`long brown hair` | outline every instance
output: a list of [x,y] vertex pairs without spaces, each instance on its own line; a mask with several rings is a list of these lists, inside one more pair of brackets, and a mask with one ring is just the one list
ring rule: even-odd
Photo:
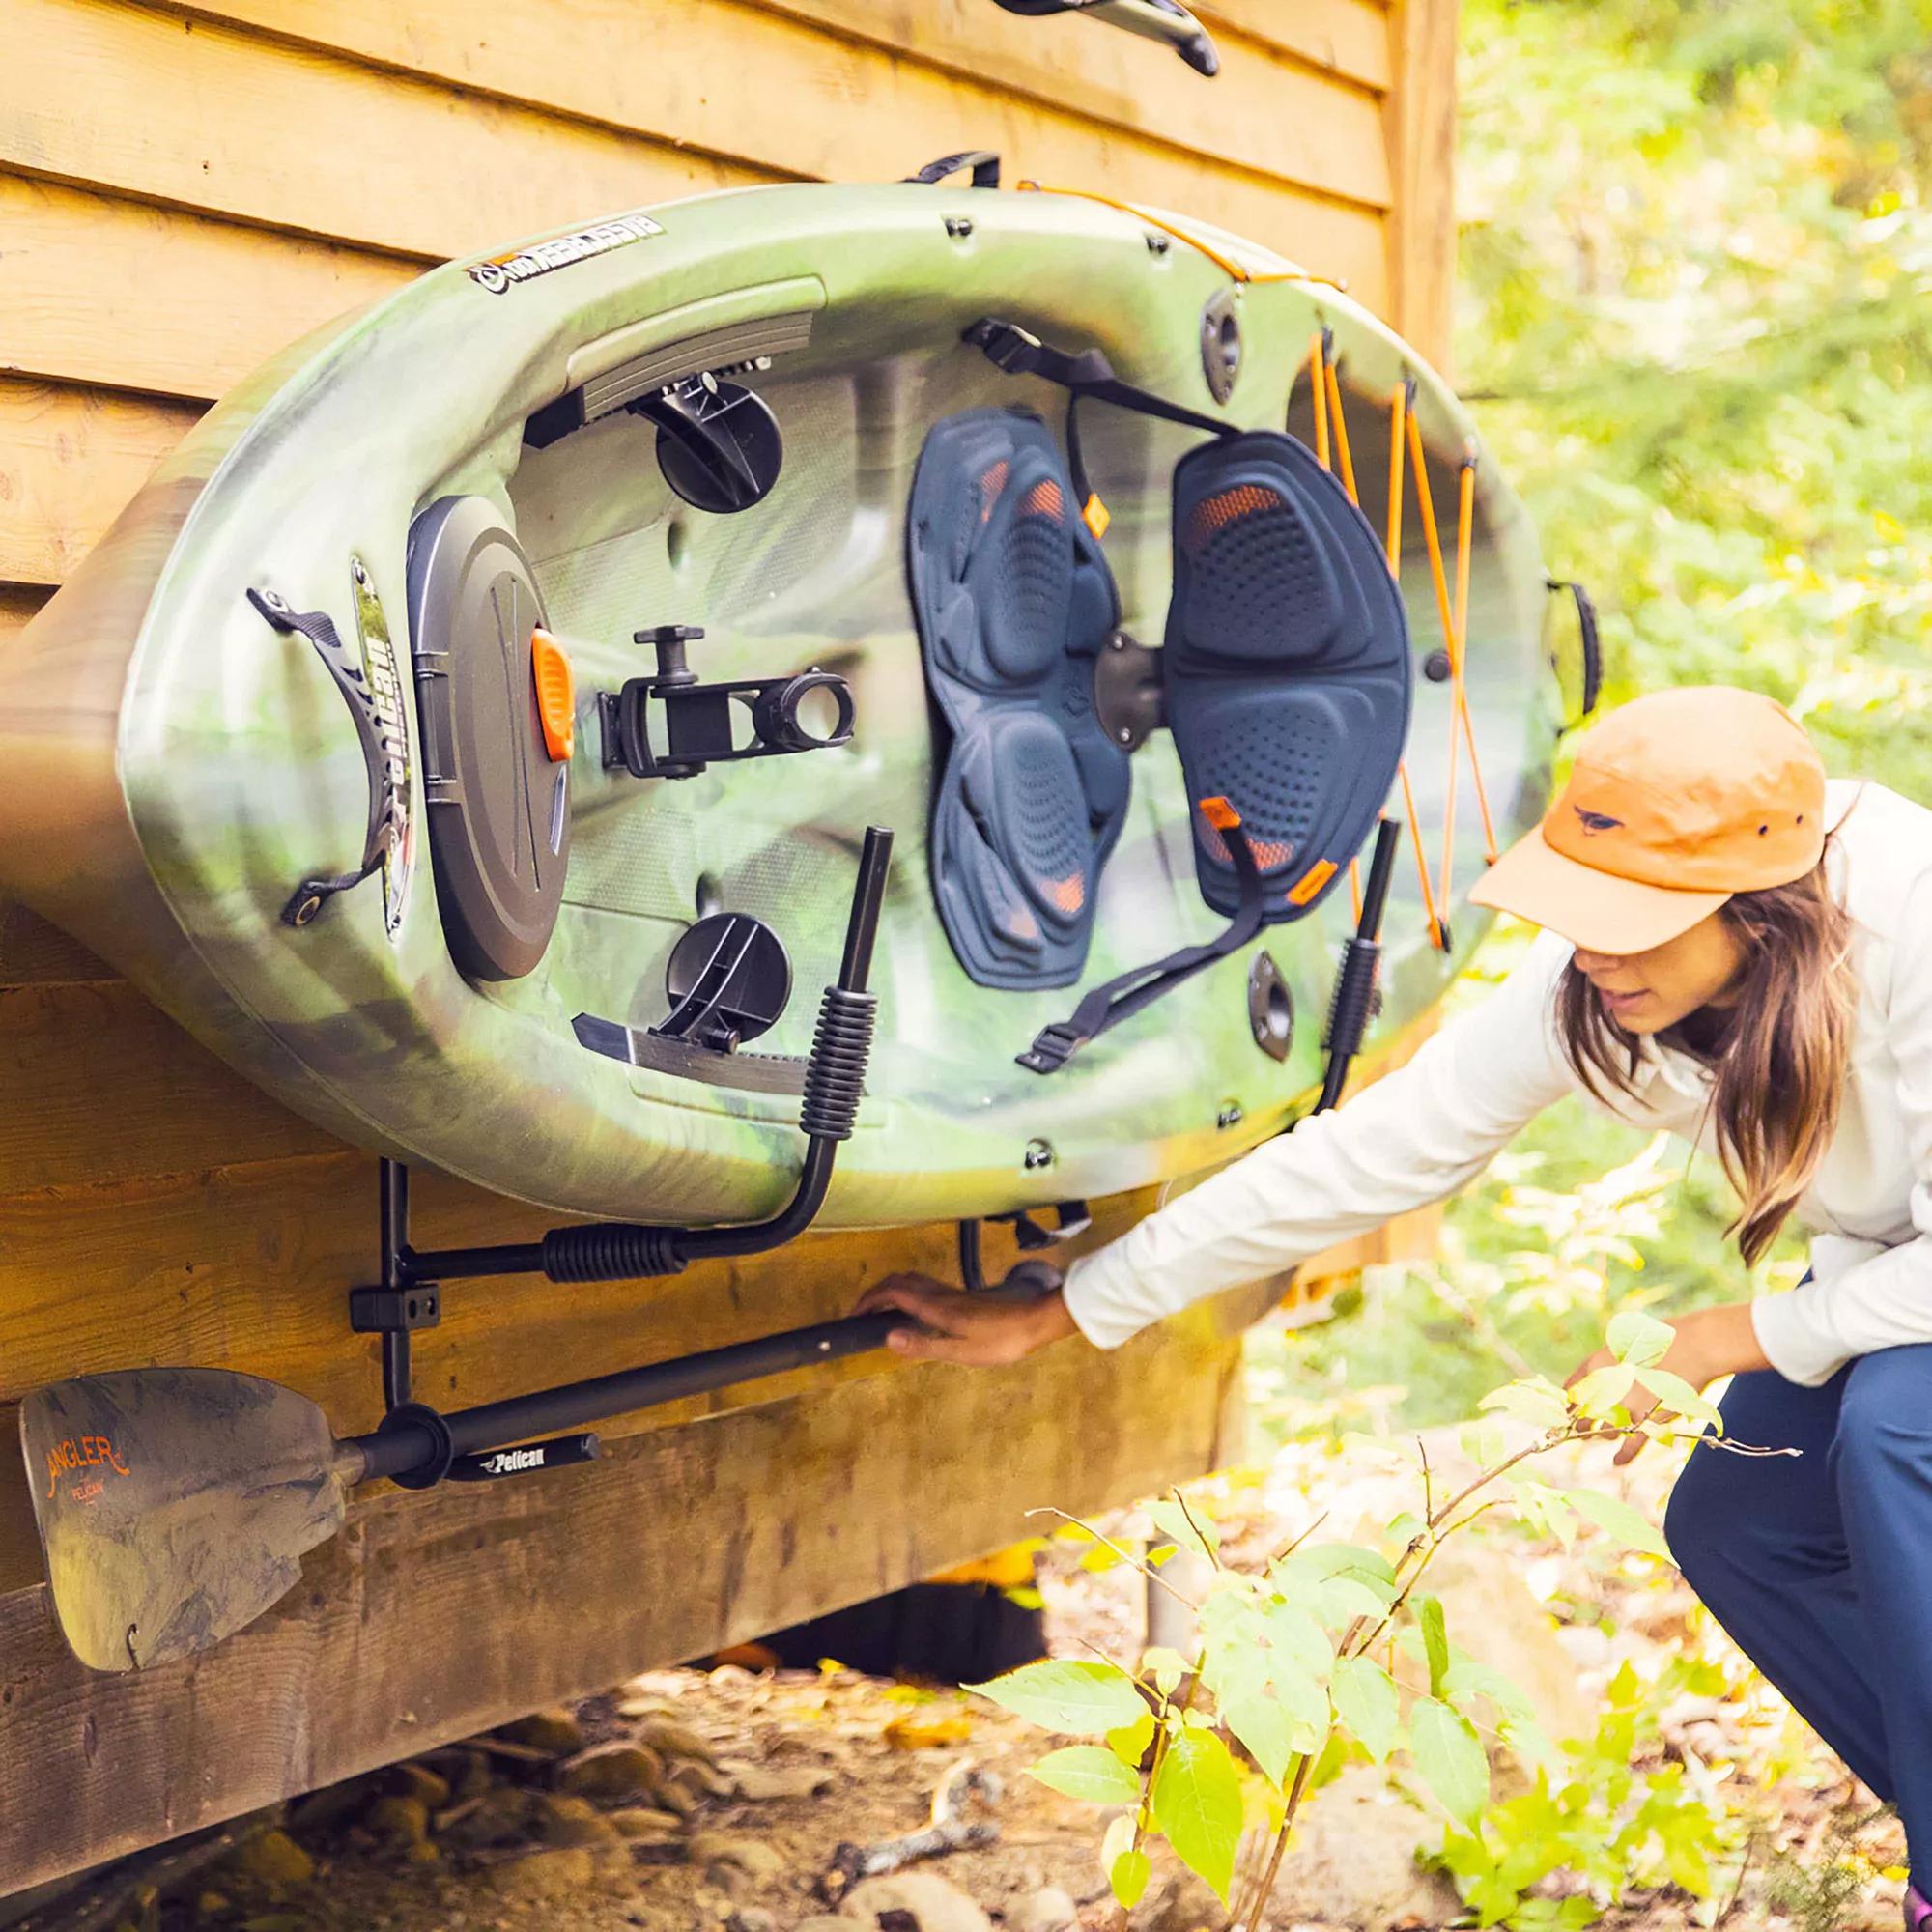
[[[1829,888],[1824,859],[1812,870],[1788,885],[1735,895],[1719,913],[1743,946],[1744,961],[1726,992],[1734,1004],[1705,1009],[1661,1037],[1710,1063],[1714,1074],[1711,1112],[1721,1163],[1743,1205],[1732,1228],[1747,1264],[1761,1259],[1813,1177],[1835,1132],[1851,1049],[1858,990],[1850,959],[1851,921]],[[1572,964],[1557,988],[1556,1020],[1564,1051],[1578,1078],[1599,1099],[1634,1095],[1642,1041],[1611,1018],[1585,977]]]

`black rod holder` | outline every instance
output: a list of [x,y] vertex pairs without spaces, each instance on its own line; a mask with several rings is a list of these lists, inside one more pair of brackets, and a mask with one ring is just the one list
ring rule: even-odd
[[1327,1111],[1339,1103],[1352,1061],[1360,1051],[1375,997],[1379,964],[1379,936],[1401,828],[1396,820],[1385,815],[1379,822],[1356,932],[1348,942],[1329,1012],[1323,1085],[1314,1112]]
[[889,1333],[906,1324],[904,1316],[890,1312],[841,1319],[485,1405],[442,1416],[412,1406],[398,1411],[375,1432],[348,1439],[364,1459],[360,1481],[385,1477],[423,1487],[450,1472],[458,1458],[471,1457],[535,1433],[578,1431],[592,1423],[818,1362],[838,1359],[882,1348]]

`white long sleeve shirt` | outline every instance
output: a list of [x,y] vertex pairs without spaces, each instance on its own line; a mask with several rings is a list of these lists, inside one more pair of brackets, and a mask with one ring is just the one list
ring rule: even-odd
[[[1413,1059],[1333,1112],[1309,1117],[1147,1218],[1122,1238],[1069,1265],[1065,1300],[1087,1338],[1106,1349],[1198,1298],[1290,1268],[1328,1247],[1461,1189],[1540,1111],[1572,1091],[1603,1108],[1571,1069],[1554,1031],[1553,997],[1573,949],[1546,932],[1494,992],[1442,1029]],[[1932,812],[1876,784],[1832,783],[1831,877],[1852,920],[1860,1001],[1837,1132],[1796,1214],[1814,1234],[1809,1283],[1754,1304],[1754,1325],[1766,1357],[1791,1381],[1816,1386],[1856,1355],[1932,1339]],[[1634,1096],[1603,1109],[1645,1130],[1666,1129],[1714,1151],[1709,1072],[1690,1056],[1647,1042]]]

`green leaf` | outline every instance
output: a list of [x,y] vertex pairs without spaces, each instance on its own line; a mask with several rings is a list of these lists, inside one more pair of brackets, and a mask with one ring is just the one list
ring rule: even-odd
[[1684,1378],[1666,1371],[1653,1367],[1639,1372],[1638,1380],[1658,1401],[1662,1406],[1688,1420],[1702,1423],[1721,1433],[1721,1420],[1718,1408],[1706,1400]]
[[1210,1561],[1218,1557],[1219,1538],[1215,1526],[1196,1510],[1190,1521],[1190,1514],[1177,1498],[1161,1498],[1146,1504],[1148,1514],[1159,1531],[1177,1546]]
[[1154,1646],[1143,1653],[1141,1662],[1143,1671],[1151,1675],[1156,1689],[1163,1698],[1169,1697],[1192,1666],[1187,1659],[1178,1652],[1166,1647]]
[[1482,1744],[1467,1720],[1434,1697],[1417,1699],[1409,1718],[1410,1750],[1417,1772],[1455,1820],[1473,1830],[1488,1800],[1490,1784],[1489,1765]]
[[1025,1665],[991,1682],[962,1687],[1048,1730],[1074,1735],[1097,1735],[1130,1724],[1146,1713],[1147,1705],[1128,1674],[1111,1663],[1073,1660],[1048,1660]]
[[1591,1418],[1606,1418],[1625,1402],[1635,1380],[1635,1370],[1624,1363],[1614,1363],[1595,1371],[1579,1379],[1570,1391],[1572,1401],[1577,1410]]
[[1640,1311],[1626,1310],[1613,1317],[1608,1324],[1607,1341],[1610,1351],[1622,1362],[1639,1368],[1649,1367],[1662,1361],[1675,1341],[1675,1332],[1669,1325]]
[[1410,1605],[1423,1640],[1429,1672],[1431,1696],[1440,1697],[1451,1662],[1443,1605],[1438,1597],[1422,1593],[1410,1599]]
[[1268,1579],[1285,1593],[1325,1602],[1346,1601],[1351,1605],[1345,1614],[1375,1614],[1387,1608],[1397,1590],[1390,1561],[1375,1549],[1341,1544],[1307,1545],[1280,1559],[1269,1568]]
[[1539,1431],[1563,1430],[1569,1424],[1569,1404],[1564,1392],[1546,1378],[1519,1380],[1492,1391],[1482,1399],[1480,1408],[1505,1414]]
[[[1280,1789],[1290,1761],[1301,1749],[1311,1749],[1321,1734],[1319,1724],[1299,1740],[1288,1709],[1271,1694],[1260,1668],[1253,1665],[1224,1685],[1215,1701],[1219,1719],[1248,1751],[1267,1780]],[[1320,1714],[1325,1719],[1327,1705],[1323,1697]]]
[[1135,1804],[1140,1800],[1140,1779],[1109,1749],[1091,1745],[1071,1747],[1053,1751],[1029,1768],[1031,1776],[1055,1790],[1084,1802],[1106,1804]]
[[1151,1877],[1151,1861],[1146,1853],[1131,1849],[1122,1853],[1112,1863],[1108,1875],[1114,1897],[1122,1909],[1130,1911],[1144,1895]]
[[1203,1878],[1225,1903],[1228,1895],[1243,1813],[1238,1776],[1226,1747],[1213,1734],[1188,1731],[1172,1739],[1152,1784],[1152,1809],[1155,1822],[1182,1861]]
[[1110,1730],[1104,1735],[1107,1746],[1121,1761],[1132,1770],[1139,1767],[1153,1737],[1155,1728],[1153,1715],[1144,1708],[1141,1714],[1132,1723]]
[[1668,1561],[1671,1555],[1658,1528],[1636,1509],[1620,1499],[1597,1492],[1580,1490],[1566,1492],[1571,1505],[1577,1512],[1633,1548]]
[[1318,1682],[1325,1681],[1333,1662],[1333,1648],[1327,1634],[1306,1611],[1291,1601],[1279,1600],[1268,1608],[1264,1619],[1266,1638],[1273,1661]]
[[1400,1738],[1400,1702],[1394,1681],[1381,1666],[1366,1657],[1350,1657],[1337,1661],[1329,1689],[1338,1718],[1349,1732],[1366,1748],[1377,1763],[1384,1762]]
[[1456,1707],[1465,1710],[1469,1701],[1479,1696],[1489,1699],[1498,1711],[1527,1722],[1535,1722],[1536,1712],[1527,1694],[1501,1671],[1459,1653],[1452,1662],[1438,1693]]

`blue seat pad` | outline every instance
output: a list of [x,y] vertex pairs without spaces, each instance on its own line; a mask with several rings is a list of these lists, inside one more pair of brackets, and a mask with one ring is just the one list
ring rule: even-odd
[[1098,547],[1076,513],[1071,483],[1052,432],[1032,412],[989,407],[948,418],[929,432],[915,476],[908,528],[908,576],[927,683],[942,722],[943,758],[930,818],[930,872],[942,922],[960,964],[978,984],[1015,989],[1057,987],[1078,980],[1087,958],[1100,870],[1122,828],[1129,793],[1128,759],[1103,733],[1093,708],[1094,662],[1120,618],[1116,588]]
[[[1407,733],[1412,673],[1406,611],[1373,527],[1304,444],[1280,432],[1257,431],[1202,444],[1179,460],[1174,476],[1173,589],[1162,657],[1168,724],[1192,800],[1223,796],[1237,810],[1261,871],[1266,919],[1272,923],[1301,916],[1326,897],[1369,835],[1394,781]],[[1232,917],[1239,900],[1238,882],[1224,840],[1197,809],[1193,821],[1197,877],[1206,901]]]

